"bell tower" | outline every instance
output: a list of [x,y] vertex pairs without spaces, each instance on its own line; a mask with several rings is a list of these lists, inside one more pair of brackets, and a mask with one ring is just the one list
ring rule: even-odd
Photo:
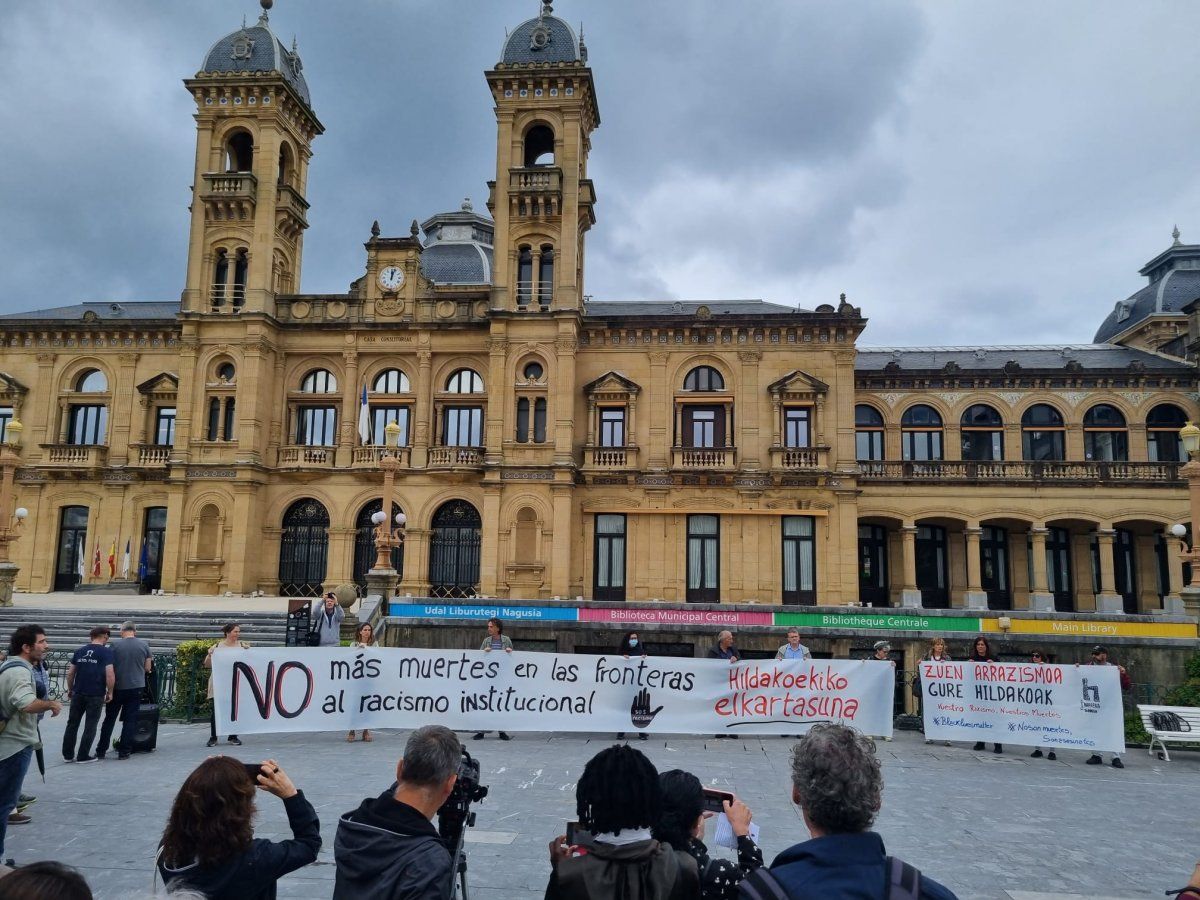
[[489,208],[495,220],[495,245],[492,308],[532,314],[582,308],[585,234],[595,222],[595,192],[586,174],[591,132],[599,125],[599,114],[585,43],[564,20],[554,16],[550,2],[544,0],[539,16],[520,24],[507,38],[500,62],[486,74],[494,99],[498,127],[496,180],[490,183]]
[[256,25],[243,27],[221,39],[210,49],[198,74],[184,83],[196,101],[197,143],[186,284],[182,299],[183,312],[218,315],[273,311],[274,295],[299,291],[303,233],[307,226],[306,185],[312,140],[324,130],[313,111],[295,42],[289,51],[271,30],[267,16],[274,0],[260,0],[263,11]]

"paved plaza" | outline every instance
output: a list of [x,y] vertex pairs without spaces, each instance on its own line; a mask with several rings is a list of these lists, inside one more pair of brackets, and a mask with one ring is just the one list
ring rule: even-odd
[[[1193,812],[1200,803],[1200,754],[1181,752],[1170,764],[1151,759],[1144,750],[1130,751],[1126,771],[1084,765],[1082,754],[1066,753],[1058,763],[1030,759],[1026,748],[1009,747],[1003,756],[924,744],[920,734],[898,732],[894,741],[878,745],[885,773],[884,811],[878,826],[890,851],[914,863],[964,897],[997,900],[1162,897],[1164,889],[1182,886],[1194,866],[1200,832]],[[63,764],[59,751],[64,717],[43,723],[48,768],[45,786],[32,771],[25,790],[38,796],[31,824],[10,829],[7,853],[21,863],[49,857],[80,867],[101,899],[116,900],[149,889],[155,849],[172,797],[188,771],[206,756],[207,725],[163,725],[156,752],[84,766]],[[574,814],[574,789],[585,762],[609,741],[594,736],[529,733],[508,742],[467,740],[468,749],[479,758],[490,795],[480,806],[468,853],[471,895],[482,900],[541,897],[548,874],[547,843]],[[280,882],[280,898],[329,898],[334,876],[333,841],[338,815],[387,787],[407,733],[383,730],[373,743],[348,745],[341,733],[246,736],[244,746],[225,751],[246,761],[277,758],[319,810],[324,845],[317,862]],[[733,789],[752,807],[767,860],[805,834],[798,810],[788,802],[788,741],[782,739],[706,740],[696,737],[660,737],[636,744],[662,770],[685,767],[707,784]],[[288,834],[281,802],[263,793],[257,835],[277,839]]]

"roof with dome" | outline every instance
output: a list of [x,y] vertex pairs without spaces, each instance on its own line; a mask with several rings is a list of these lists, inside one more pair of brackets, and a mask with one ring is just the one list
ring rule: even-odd
[[552,5],[545,1],[539,16],[526,21],[515,28],[508,36],[502,51],[500,62],[506,65],[529,65],[541,63],[586,63],[586,52],[571,26],[566,21],[552,15]]
[[420,271],[435,284],[490,285],[492,278],[494,224],[491,219],[476,213],[470,200],[466,198],[458,211],[442,213],[431,217],[420,225],[424,236]]
[[1200,297],[1200,245],[1187,245],[1180,242],[1177,227],[1173,232],[1173,244],[1145,265],[1138,273],[1149,278],[1148,284],[1117,304],[1101,324],[1094,337],[1096,343],[1106,342],[1153,316],[1161,315],[1184,316],[1183,308],[1192,301]]
[[264,10],[255,26],[244,26],[218,40],[207,53],[200,71],[206,73],[279,73],[307,105],[311,107],[310,93],[302,72],[302,64],[294,43],[289,51],[269,27],[267,11],[272,3],[268,0],[262,3]]

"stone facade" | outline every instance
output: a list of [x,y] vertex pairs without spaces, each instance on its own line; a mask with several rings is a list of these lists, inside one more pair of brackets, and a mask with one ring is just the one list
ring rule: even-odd
[[[0,403],[26,424],[17,500],[32,513],[15,552],[21,591],[121,582],[125,544],[131,544],[131,580],[175,592],[315,594],[363,577],[374,556],[367,520],[380,494],[380,455],[398,456],[397,501],[407,518],[400,590],[415,595],[841,605],[849,603],[1153,613],[1176,603],[1182,583],[1179,543],[1164,532],[1189,514],[1168,421],[1197,415],[1196,371],[1183,357],[1175,312],[1167,334],[1151,315],[1104,344],[1058,347],[860,349],[866,318],[846,299],[807,310],[766,303],[597,303],[584,296],[585,242],[598,204],[586,163],[600,111],[584,45],[548,10],[513,33],[502,61],[487,73],[498,125],[496,172],[484,217],[467,204],[391,238],[374,229],[349,292],[337,295],[299,294],[312,143],[322,132],[294,58],[281,50],[255,69],[253,45],[270,35],[266,19],[221,41],[187,87],[196,102],[197,148],[188,265],[181,303],[91,304],[0,317]],[[383,448],[382,425],[392,419],[403,425],[400,447]],[[1200,248],[1178,245],[1162,261],[1200,259]],[[364,387],[369,409],[365,441],[359,423]],[[117,574],[110,580],[107,556],[115,545]]]

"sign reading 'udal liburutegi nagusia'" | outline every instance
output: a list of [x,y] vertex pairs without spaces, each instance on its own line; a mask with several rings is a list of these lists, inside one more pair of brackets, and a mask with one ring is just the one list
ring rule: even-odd
[[926,738],[937,740],[977,741],[1055,748],[1124,752],[1124,723],[1118,669],[1114,666],[1037,665],[1029,663],[980,663],[968,662],[921,662],[920,673]]
[[878,737],[891,735],[895,670],[889,662],[834,660],[742,661],[661,657],[585,656],[525,652],[326,648],[260,648],[216,654],[213,664],[217,724],[222,733],[302,732],[370,728],[411,728],[434,723],[461,730],[606,732],[623,731],[712,734],[795,734],[818,722],[841,722]]

